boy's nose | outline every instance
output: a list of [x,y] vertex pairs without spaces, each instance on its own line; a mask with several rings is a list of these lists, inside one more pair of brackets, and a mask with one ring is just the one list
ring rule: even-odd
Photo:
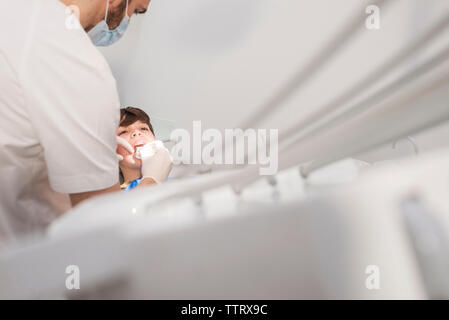
[[131,133],[133,134],[130,136],[134,137],[139,136],[141,135],[140,131],[137,131],[137,130]]

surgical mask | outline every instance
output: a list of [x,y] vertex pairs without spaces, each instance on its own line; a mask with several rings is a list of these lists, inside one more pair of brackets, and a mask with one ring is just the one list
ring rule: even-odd
[[109,0],[107,0],[107,5],[106,10],[105,19],[99,22],[93,29],[89,31],[88,35],[89,35],[94,45],[99,46],[110,46],[116,42],[122,37],[126,30],[129,24],[128,8],[129,0],[127,0],[126,4],[126,8],[125,15],[120,24],[117,28],[113,30],[109,30],[109,27],[106,21],[107,21],[109,6]]

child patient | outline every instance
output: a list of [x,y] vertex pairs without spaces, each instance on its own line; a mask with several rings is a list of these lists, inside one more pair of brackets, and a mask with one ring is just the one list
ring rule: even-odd
[[141,109],[130,107],[120,109],[120,120],[119,127],[116,132],[118,139],[124,139],[129,144],[128,149],[120,145],[116,148],[119,156],[119,165],[123,183],[121,186],[122,191],[128,191],[145,185],[158,184],[166,181],[172,166],[172,159],[167,149],[163,146],[162,142],[156,140],[153,128],[151,124],[149,116]]

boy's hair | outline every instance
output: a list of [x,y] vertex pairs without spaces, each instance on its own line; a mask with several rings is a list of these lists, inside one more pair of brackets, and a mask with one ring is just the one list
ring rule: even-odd
[[154,136],[154,131],[152,125],[150,121],[150,117],[142,110],[138,108],[131,107],[128,107],[120,109],[120,119],[119,126],[123,127],[128,126],[134,123],[139,120],[148,125],[150,130]]

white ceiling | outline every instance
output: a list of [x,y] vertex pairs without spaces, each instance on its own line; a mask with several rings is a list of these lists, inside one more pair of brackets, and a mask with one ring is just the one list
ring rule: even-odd
[[[118,83],[122,104],[144,108],[157,122],[162,131],[178,127],[191,128],[192,120],[202,120],[203,127],[230,128],[237,126],[292,75],[296,71],[307,64],[317,51],[335,36],[354,14],[362,12],[370,1],[350,0],[177,0],[152,0],[148,15],[140,17],[133,16],[128,32],[118,44],[102,50],[110,64]],[[396,0],[388,9],[381,8],[381,30],[369,31],[362,25],[358,37],[311,81],[274,115],[269,115],[263,126],[271,128],[284,128],[294,121],[306,115],[359,80],[364,75],[407,44],[418,34],[422,33],[436,19],[449,10],[449,0]],[[421,59],[424,55],[404,64],[395,76]],[[433,49],[429,47],[422,54],[427,54]]]

